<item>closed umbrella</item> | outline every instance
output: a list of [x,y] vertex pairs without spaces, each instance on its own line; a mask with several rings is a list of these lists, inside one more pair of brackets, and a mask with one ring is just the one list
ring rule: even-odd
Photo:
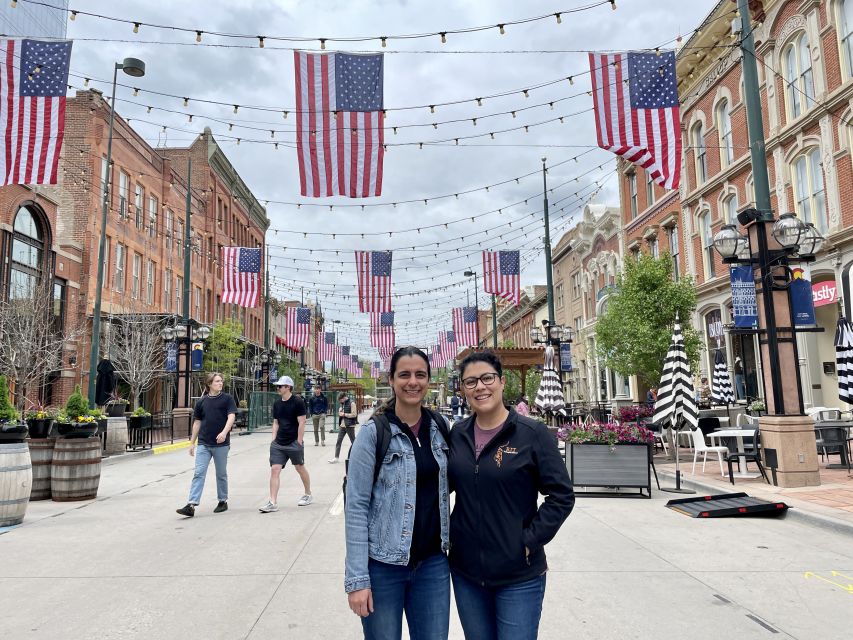
[[712,403],[718,405],[728,405],[734,403],[734,394],[730,376],[729,375],[726,363],[721,350],[717,350],[715,356],[715,364],[712,377]]
[[565,403],[562,390],[562,386],[559,375],[556,369],[556,364],[555,351],[553,345],[548,345],[545,350],[544,368],[539,388],[534,403],[537,408],[544,412],[559,413],[563,411],[565,407]]
[[681,493],[695,493],[681,488],[678,439],[678,431],[685,426],[695,429],[698,423],[698,410],[695,399],[692,378],[684,344],[680,323],[676,317],[672,340],[664,362],[664,366],[654,410],[653,421],[662,427],[669,426],[676,434],[675,442],[676,462],[676,488],[663,490]]
[[849,321],[842,316],[838,321],[836,330],[835,341],[838,385],[839,389],[839,398],[849,404],[853,404],[853,327]]

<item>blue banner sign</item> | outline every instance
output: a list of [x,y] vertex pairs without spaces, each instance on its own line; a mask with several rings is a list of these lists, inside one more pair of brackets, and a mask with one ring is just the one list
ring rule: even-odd
[[564,372],[572,372],[572,360],[571,343],[560,343],[560,370]]
[[812,326],[816,324],[816,320],[814,302],[810,277],[808,270],[801,267],[796,267],[792,269],[792,282],[790,288],[793,314],[795,326]]
[[757,328],[758,318],[755,283],[754,283],[752,267],[748,265],[732,266],[730,272],[731,289],[734,324],[736,328]]
[[203,361],[203,342],[193,342],[192,345],[191,353],[192,371],[199,371],[202,369]]
[[178,348],[176,342],[173,341],[166,344],[165,370],[168,372],[177,372]]

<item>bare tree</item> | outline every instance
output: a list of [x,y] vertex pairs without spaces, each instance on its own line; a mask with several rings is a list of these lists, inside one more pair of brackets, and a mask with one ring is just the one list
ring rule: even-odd
[[45,278],[43,282],[28,291],[12,290],[9,301],[0,301],[0,372],[15,382],[16,404],[20,410],[24,410],[27,399],[35,400],[50,375],[61,368],[64,349],[80,337],[82,327],[60,326],[60,319],[55,312],[52,280]]
[[138,408],[141,394],[153,384],[156,375],[162,371],[164,359],[164,347],[160,333],[164,323],[159,315],[143,312],[138,306],[130,308],[129,312],[114,316],[110,329],[111,341],[109,353],[117,374],[129,385],[131,393],[131,402],[134,409]]

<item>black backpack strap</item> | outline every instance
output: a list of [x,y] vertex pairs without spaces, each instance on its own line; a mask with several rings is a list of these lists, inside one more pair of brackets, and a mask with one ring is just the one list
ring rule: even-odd
[[441,414],[430,409],[426,409],[427,414],[429,415],[431,419],[435,422],[444,438],[446,443],[450,442],[449,441],[449,427],[447,422]]
[[391,439],[391,432],[390,423],[387,417],[383,414],[374,414],[372,417],[376,430],[376,439],[375,462],[373,479],[375,484],[378,479],[379,473],[385,456],[389,448]]

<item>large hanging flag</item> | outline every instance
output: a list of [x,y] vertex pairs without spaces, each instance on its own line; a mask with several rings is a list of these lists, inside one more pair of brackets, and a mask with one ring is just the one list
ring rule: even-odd
[[384,153],[383,54],[313,53],[294,51],[297,125],[297,148],[301,195],[311,197],[344,196],[355,198],[381,195]]
[[681,164],[681,141],[679,108],[674,51],[655,53],[631,52],[589,55],[598,146],[624,158],[635,165],[643,167],[656,182],[667,189],[678,189]]
[[2,167],[2,185],[17,184],[56,184],[60,154],[64,133],[66,98],[72,44],[70,40],[53,42],[26,39],[1,41],[4,64],[0,65],[0,125],[3,129],[3,148],[0,152],[0,163]]
[[231,303],[246,307],[257,307],[260,296],[261,288],[260,282],[261,254],[261,248],[231,247],[223,247],[222,263],[223,267],[223,287],[221,300],[222,304]]
[[386,350],[394,348],[395,342],[394,315],[394,311],[381,313],[370,313],[370,345],[376,347]]
[[324,361],[334,362],[335,358],[335,333],[323,331],[318,334],[317,344],[319,345],[318,352],[319,360]]
[[360,362],[358,356],[352,354],[348,369],[350,374],[354,377],[362,377],[363,373],[362,367]]
[[455,357],[457,353],[457,349],[455,332],[451,330],[452,331],[443,331],[439,332],[439,344],[443,352],[447,354],[449,358]]
[[307,307],[288,307],[286,310],[286,323],[285,342],[288,347],[292,349],[299,349],[307,347],[310,330],[310,309]]
[[448,359],[448,355],[442,348],[440,344],[433,347],[430,355],[433,368],[440,369],[447,366]]
[[340,369],[344,369],[348,367],[351,361],[350,354],[350,347],[338,345],[336,352],[335,366]]
[[371,364],[371,372],[370,374],[371,378],[377,379],[380,377],[381,363],[380,361],[373,361]]
[[391,312],[391,285],[392,253],[388,251],[355,251],[357,271],[359,310],[363,312]]
[[483,258],[484,286],[486,292],[507,300],[518,306],[520,301],[520,251],[483,251]]
[[453,323],[455,336],[458,346],[478,346],[479,342],[478,319],[478,311],[476,307],[461,307],[453,309]]

